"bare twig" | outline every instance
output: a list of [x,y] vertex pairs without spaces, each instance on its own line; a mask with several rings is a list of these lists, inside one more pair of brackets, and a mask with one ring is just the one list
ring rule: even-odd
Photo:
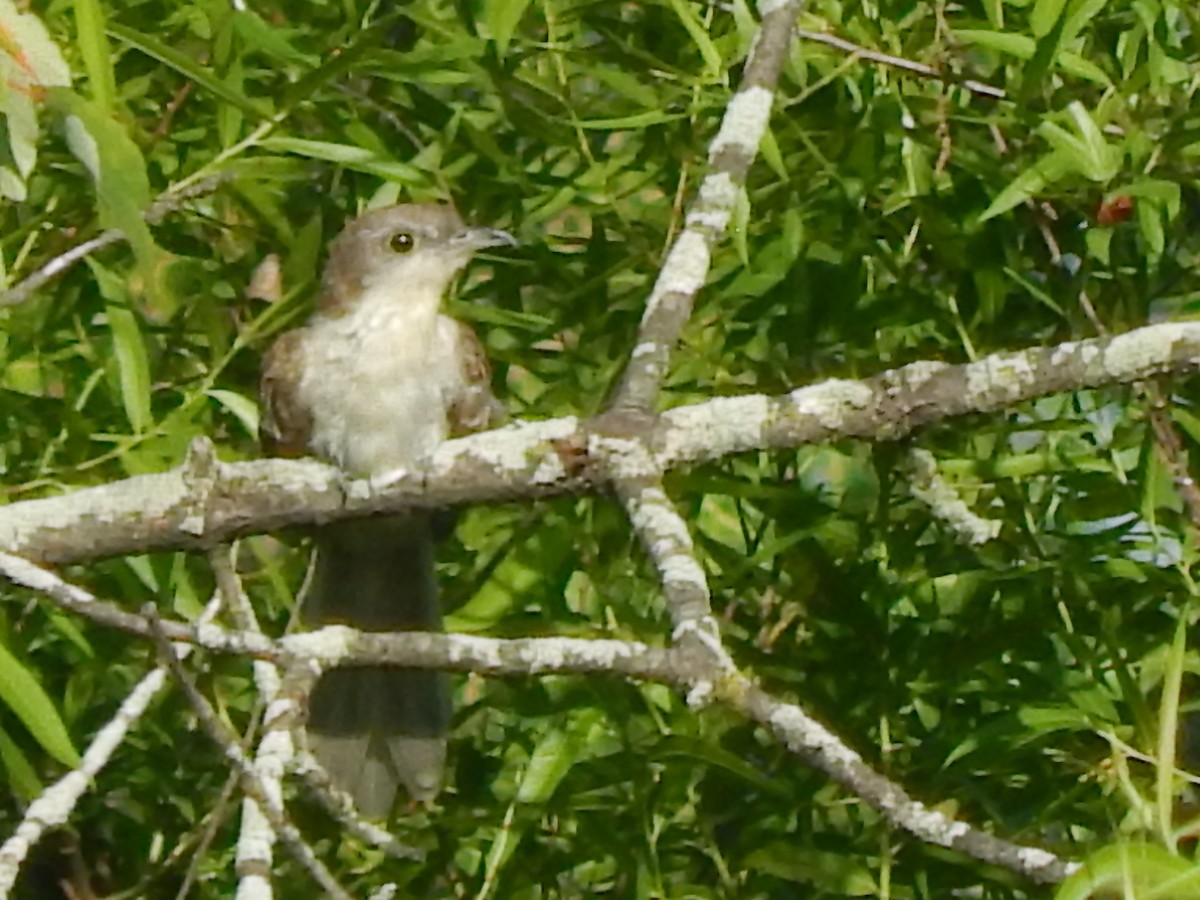
[[796,35],[803,40],[826,45],[846,52],[856,57],[881,64],[913,74],[957,85],[972,93],[995,99],[1005,99],[1007,95],[1004,90],[976,80],[959,78],[953,74],[928,65],[866,48],[832,34],[801,29],[796,29]]
[[[113,718],[97,733],[84,753],[81,765],[48,788],[28,807],[21,823],[10,838],[0,848],[0,898],[7,897],[15,882],[21,866],[29,851],[50,830],[66,822],[84,792],[94,785],[96,778],[133,727],[165,684],[166,672],[163,667],[157,667],[141,679],[121,704]],[[214,597],[206,607],[200,621],[212,620],[220,606],[219,597]],[[180,655],[185,657],[193,650],[189,645],[178,648]]]
[[496,639],[466,635],[417,632],[391,633],[360,632],[339,625],[273,640],[255,632],[227,630],[213,625],[192,625],[122,611],[50,572],[17,557],[0,553],[0,576],[37,591],[64,610],[88,617],[98,623],[148,640],[159,633],[169,640],[200,646],[212,651],[268,661],[286,669],[305,661],[323,667],[351,664],[384,664],[508,675],[600,672],[665,682],[678,678],[681,665],[673,651],[633,641],[550,637],[542,638]]
[[[0,294],[0,308],[18,305],[29,299],[33,293],[53,279],[64,273],[89,255],[103,248],[126,240],[126,235],[119,229],[109,229],[96,236],[73,247],[50,260],[15,286]],[[151,224],[157,223],[168,213],[178,208],[194,197],[210,193],[232,176],[228,173],[218,173],[186,185],[173,188],[163,192],[147,209],[143,217]]]
[[229,731],[203,696],[186,670],[165,633],[159,626],[155,609],[151,605],[144,612],[159,654],[168,667],[192,708],[202,728],[217,745],[239,774],[244,792],[251,797],[276,834],[284,843],[293,857],[321,887],[325,894],[335,900],[350,900],[350,896],[323,864],[287,817],[283,807],[279,786],[264,783],[238,743],[237,736]]

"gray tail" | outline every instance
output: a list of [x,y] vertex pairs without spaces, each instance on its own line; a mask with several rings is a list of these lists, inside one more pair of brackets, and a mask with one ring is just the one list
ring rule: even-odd
[[[311,697],[307,729],[311,749],[339,788],[350,793],[363,815],[383,819],[390,812],[399,783],[416,800],[433,799],[440,787],[450,715],[449,689],[444,673],[426,670],[370,666],[333,669],[320,677]],[[316,560],[312,580],[302,602],[302,619],[309,627],[341,623],[367,631],[442,630],[434,575],[433,528],[429,513],[405,514],[322,526],[316,534]]]

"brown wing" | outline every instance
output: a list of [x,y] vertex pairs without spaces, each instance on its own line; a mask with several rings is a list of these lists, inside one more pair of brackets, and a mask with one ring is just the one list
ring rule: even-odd
[[260,386],[260,401],[262,409],[259,431],[260,443],[269,455],[288,457],[304,456],[308,451],[308,443],[311,430],[311,420],[307,410],[298,401],[296,394],[300,370],[300,345],[303,338],[303,329],[297,329],[285,333],[276,340],[265,355]]
[[495,425],[503,418],[503,409],[492,393],[490,368],[482,345],[472,328],[464,323],[459,322],[459,350],[458,355],[462,368],[463,389],[448,410],[451,437],[486,429]]

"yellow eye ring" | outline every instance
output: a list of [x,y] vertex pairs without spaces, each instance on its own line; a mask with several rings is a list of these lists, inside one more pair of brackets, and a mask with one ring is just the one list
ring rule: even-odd
[[412,234],[408,232],[401,231],[391,235],[388,240],[388,246],[395,253],[402,254],[410,252],[415,247],[415,240]]

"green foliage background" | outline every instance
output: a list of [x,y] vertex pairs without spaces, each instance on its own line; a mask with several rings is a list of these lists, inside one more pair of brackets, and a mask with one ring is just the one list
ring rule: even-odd
[[[470,221],[513,229],[523,246],[476,265],[453,309],[482,333],[512,418],[597,413],[619,374],[657,268],[704,171],[704,159],[756,28],[747,3],[427,0],[403,4],[255,0],[241,13],[224,0],[38,3],[33,8],[74,74],[70,86],[23,93],[10,56],[0,249],[11,284],[105,226],[132,235],[0,315],[0,490],[9,503],[178,465],[191,438],[208,434],[227,460],[254,457],[258,357],[274,335],[304,317],[326,240],[367,204],[450,199]],[[1137,389],[1078,392],[928,429],[903,442],[755,454],[671,474],[669,489],[691,524],[734,656],[771,690],[798,701],[917,797],[1006,837],[1079,858],[1107,843],[1145,837],[1175,848],[1155,817],[1154,768],[1113,748],[1106,734],[1153,758],[1173,741],[1157,732],[1163,673],[1197,666],[1192,651],[1170,653],[1177,623],[1194,617],[1195,533],[1157,453]],[[770,133],[675,359],[665,400],[670,406],[718,394],[776,393],[829,377],[860,377],[920,359],[964,362],[993,351],[1096,335],[1081,294],[1109,332],[1190,313],[1195,303],[1198,10],[1174,0],[842,4],[813,0],[800,25],[938,69],[945,79],[912,75],[808,39],[798,40],[784,74]],[[303,799],[295,815],[326,859],[355,890],[395,879],[412,896],[887,897],[1049,897],[1053,891],[911,840],[755,729],[719,709],[696,713],[668,689],[593,677],[506,681],[461,680],[448,790],[435,812],[401,818],[398,833],[429,854],[425,863],[387,861],[346,841]],[[602,496],[469,510],[444,548],[442,579],[451,628],[501,635],[561,633],[665,640],[670,628],[654,578],[616,504]],[[230,896],[237,805],[219,801],[227,769],[173,693],[142,723],[72,819],[23,876],[24,896],[39,896],[74,858],[102,895],[174,897],[198,852],[192,896]],[[5,588],[0,639],[49,697],[30,714],[0,708],[0,757],[9,775],[0,828],[10,834],[22,807],[73,755],[52,733],[55,706],[78,749],[153,662],[151,648],[60,615]],[[213,587],[203,559],[167,554],[105,561],[65,573],[103,596],[193,617]],[[909,445],[929,449],[975,511],[1004,524],[998,539],[967,548],[910,495],[902,463]],[[244,540],[239,561],[262,620],[277,633],[287,623],[306,554],[301,534]],[[209,658],[203,686],[241,732],[256,709],[248,665]],[[285,298],[270,304],[245,295],[254,268],[271,252],[281,256]],[[156,194],[221,179],[146,230],[137,217]],[[1187,449],[1200,435],[1191,383],[1164,386]],[[1102,226],[1097,209],[1120,195],[1134,201],[1130,220]],[[280,894],[304,897],[308,883],[284,860]],[[965,77],[1007,92],[1000,101],[962,88]],[[40,115],[40,134],[17,107],[30,94]],[[1190,803],[1182,788],[1172,798],[1183,833]]]

